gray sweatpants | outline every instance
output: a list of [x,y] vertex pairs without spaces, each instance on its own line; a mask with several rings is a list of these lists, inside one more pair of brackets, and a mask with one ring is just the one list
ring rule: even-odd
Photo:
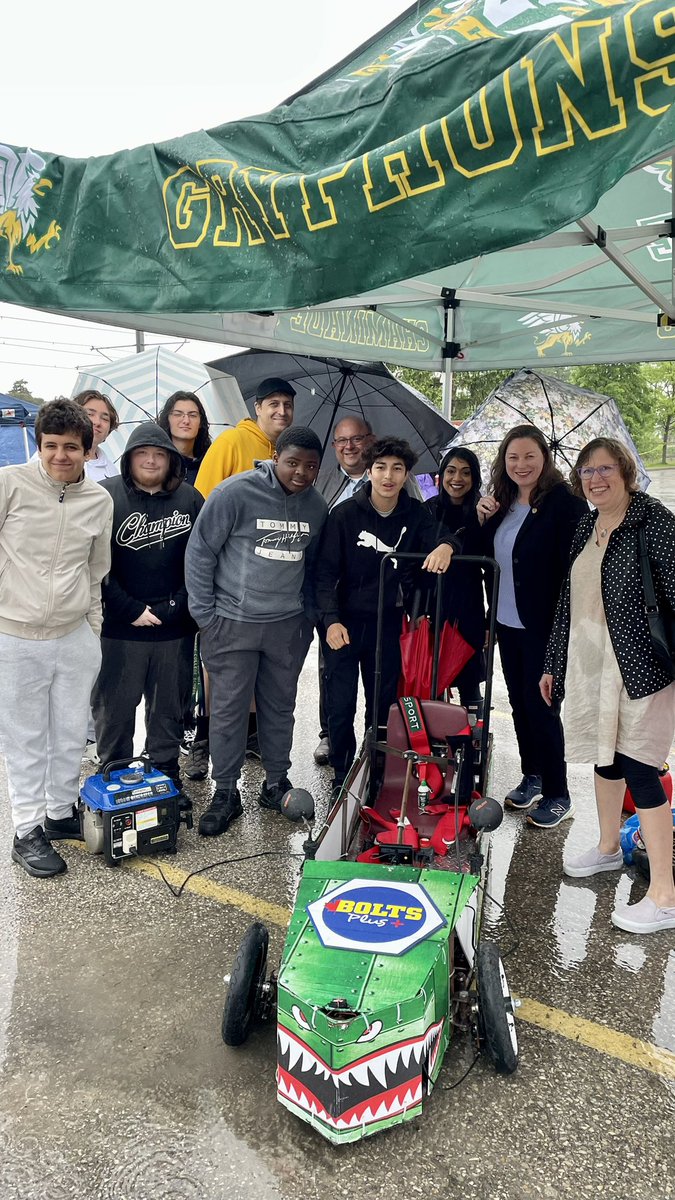
[[301,614],[284,620],[263,623],[241,622],[218,616],[200,632],[201,654],[209,675],[211,699],[209,742],[212,761],[212,776],[218,787],[231,788],[236,785],[245,757],[249,710],[255,695],[259,741],[262,761],[269,783],[277,783],[289,771],[298,678],[313,636],[313,627],[305,616]]
[[86,739],[90,696],[101,662],[100,641],[85,619],[74,632],[60,638],[38,641],[0,634],[0,748],[5,756],[13,821],[17,836],[22,837],[37,825],[43,826],[46,814],[57,820],[67,818],[78,799],[81,759]]

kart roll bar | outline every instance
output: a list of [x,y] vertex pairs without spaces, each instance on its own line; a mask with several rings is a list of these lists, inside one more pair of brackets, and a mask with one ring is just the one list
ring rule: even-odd
[[[453,554],[449,569],[456,563],[473,564],[484,569],[491,568],[492,582],[488,603],[488,642],[486,652],[486,671],[480,751],[483,769],[487,761],[492,689],[497,606],[500,569],[495,559],[483,556]],[[424,560],[428,555],[424,552],[401,552],[397,550],[383,555],[380,567],[377,619],[375,669],[372,720],[371,763],[371,782],[375,775],[375,762],[379,738],[379,715],[382,669],[383,614],[384,598],[384,577],[385,565],[389,559]],[[441,623],[442,591],[447,575],[436,575],[436,601],[435,605],[431,695],[435,700],[437,690]]]

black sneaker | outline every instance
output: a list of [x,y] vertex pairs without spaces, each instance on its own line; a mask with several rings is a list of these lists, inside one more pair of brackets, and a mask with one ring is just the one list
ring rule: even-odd
[[243,814],[240,794],[238,789],[217,788],[209,806],[199,819],[198,830],[200,835],[210,837],[217,836],[225,832],[233,821]]
[[248,737],[246,747],[246,757],[261,760],[261,754],[257,731]]
[[15,835],[11,855],[12,860],[22,866],[26,872],[35,877],[49,877],[63,873],[67,871],[67,864],[45,837],[42,827],[38,825],[21,838]]
[[208,740],[194,741],[188,753],[183,772],[186,778],[195,781],[200,781],[206,779],[209,769],[210,761]]
[[261,791],[258,797],[258,802],[261,808],[268,810],[281,812],[281,801],[286,792],[293,786],[287,777],[283,777],[276,785],[269,786],[265,781],[262,786]]
[[538,796],[542,795],[542,784],[541,777],[537,775],[524,775],[519,785],[506,794],[505,801],[506,806],[519,810],[525,810],[531,808]]
[[44,829],[44,835],[49,841],[65,839],[71,839],[80,841],[84,840],[82,835],[79,815],[75,806],[73,806],[71,817],[57,820],[47,816],[45,820]]

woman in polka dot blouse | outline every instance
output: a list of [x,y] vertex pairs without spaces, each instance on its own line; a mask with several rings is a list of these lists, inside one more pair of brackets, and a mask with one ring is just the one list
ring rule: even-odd
[[596,800],[600,832],[598,845],[564,862],[564,872],[574,878],[621,870],[623,862],[619,841],[623,796],[628,783],[636,806],[650,866],[650,883],[646,896],[636,904],[616,906],[611,919],[618,928],[640,934],[675,928],[675,886],[673,878],[673,819],[658,773],[670,750],[675,730],[675,681],[654,654],[646,612],[640,560],[640,529],[644,530],[658,604],[675,610],[675,516],[659,501],[637,490],[635,461],[623,445],[611,438],[596,438],[581,451],[572,474],[575,491],[594,507],[581,521],[572,544],[570,571],[562,590],[547,651],[541,690],[545,703],[554,705],[566,696],[564,724],[568,761],[593,763]]

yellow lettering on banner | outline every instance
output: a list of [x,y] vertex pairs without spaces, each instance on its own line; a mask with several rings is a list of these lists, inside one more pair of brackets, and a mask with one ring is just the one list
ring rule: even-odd
[[421,155],[410,150],[401,149],[388,154],[370,156],[366,153],[363,157],[363,164],[366,181],[363,188],[370,213],[376,212],[409,197],[444,186],[445,178],[440,162],[432,156],[427,143],[426,126],[420,128],[420,141]]
[[416,907],[408,907],[404,917],[408,920],[421,921],[424,914],[422,908]]
[[[258,208],[263,221],[269,232],[276,241],[290,236],[286,221],[276,202],[275,192],[278,184],[285,176],[276,172],[256,167],[243,167],[239,173],[244,180],[244,184]],[[267,193],[264,197],[260,192]],[[269,199],[269,205],[265,202]]]
[[[251,217],[237,192],[233,178],[240,165],[235,160],[229,159],[207,159],[196,162],[196,169],[200,176],[206,179],[218,197],[220,209],[220,221],[214,232],[213,239],[214,246],[238,247],[242,244],[244,231],[250,246],[262,244],[266,239],[258,223]],[[223,167],[224,171],[213,169]]]
[[[337,224],[338,220],[334,202],[326,190],[328,185],[344,178],[352,164],[353,160],[349,160],[337,170],[317,178],[306,176],[300,176],[300,185],[304,199],[302,209],[308,229],[314,231]],[[328,214],[319,220],[318,214],[321,208]]]
[[[675,84],[675,47],[672,40],[668,44],[667,40],[675,36],[675,8],[669,4],[665,6],[658,0],[640,0],[625,17],[625,26],[631,62],[646,71],[635,80],[636,95],[638,107],[649,116],[658,116],[664,113],[672,102],[673,94],[669,91]],[[663,54],[655,58],[651,57],[647,48],[643,46],[643,31],[634,28],[634,15],[644,7],[651,11],[653,28],[659,38],[663,40]]]
[[195,177],[192,167],[184,166],[165,180],[162,192],[170,240],[175,249],[198,247],[207,235],[211,217],[211,196],[209,187]]
[[351,900],[341,899],[337,903],[336,911],[341,912],[352,912],[354,908],[354,904],[355,902]]
[[455,31],[467,41],[471,41],[484,40],[488,38],[499,38],[502,36],[489,29],[476,17],[472,15],[466,15],[448,25],[448,28]]
[[[528,57],[521,59],[521,65],[527,72],[532,102],[537,121],[533,131],[537,156],[543,156],[575,145],[574,121],[590,141],[627,128],[624,101],[616,95],[607,41],[612,33],[612,17],[597,20],[579,21],[563,31],[557,31],[546,39],[536,61]],[[547,82],[545,94],[541,97],[537,89],[537,72],[546,65],[554,67],[556,84],[555,91]],[[558,52],[553,65],[547,61],[551,48]],[[598,49],[602,65],[602,73],[598,71]],[[561,138],[561,122],[566,133]],[[571,39],[571,47],[567,45],[565,38]]]
[[[465,102],[462,109],[463,123],[458,119],[454,121],[451,133],[447,117],[442,118],[440,124],[446,146],[453,168],[469,179],[511,165],[520,153],[523,144],[514,108],[509,74],[506,73],[487,88],[483,86],[475,96]],[[509,124],[512,133],[509,138],[507,131]],[[495,137],[495,128],[499,129],[499,137]]]

